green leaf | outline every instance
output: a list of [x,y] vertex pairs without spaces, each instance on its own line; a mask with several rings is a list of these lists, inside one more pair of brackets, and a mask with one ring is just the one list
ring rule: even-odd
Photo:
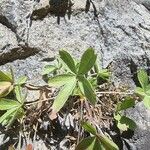
[[146,108],[150,109],[150,96],[145,96],[143,100],[143,102]]
[[49,86],[59,87],[65,85],[65,84],[69,84],[70,80],[74,80],[75,79],[75,75],[67,74],[64,74],[60,75],[50,78],[48,82]]
[[87,131],[90,133],[94,135],[98,134],[97,133],[96,129],[90,124],[87,122],[81,122],[82,127]]
[[75,150],[105,150],[102,145],[100,141],[97,137],[93,136],[95,137],[89,137],[85,138],[82,140],[81,141],[77,146]]
[[98,85],[97,80],[97,78],[95,77],[93,77],[87,80],[91,83],[91,84],[94,90],[96,89]]
[[146,95],[144,96],[148,95],[146,96],[150,96],[150,89],[145,92]]
[[97,137],[94,145],[94,150],[105,150],[104,146],[102,144],[98,138]]
[[137,87],[135,89],[135,93],[143,97],[146,95],[146,94],[143,88]]
[[124,100],[124,101],[117,104],[117,111],[125,110],[131,107],[135,106],[135,102],[132,98],[128,97]]
[[16,119],[20,119],[24,114],[24,112],[23,108],[19,107],[15,110],[17,111],[14,111],[12,116],[10,117],[5,125],[7,124],[7,128],[6,126],[7,129],[13,124]]
[[99,77],[103,79],[106,80],[110,77],[111,73],[107,70],[109,69],[101,69],[98,74],[98,78]]
[[75,77],[73,78],[70,80],[69,79],[69,83],[64,85],[62,88],[54,101],[53,105],[52,106],[53,113],[54,112],[58,112],[64,105],[68,99],[69,97],[72,93],[76,85],[76,78]]
[[94,66],[94,70],[96,74],[97,73],[98,74],[100,70],[100,64],[99,59],[96,59]]
[[56,69],[57,71],[57,67],[53,65],[48,65],[44,66],[44,67],[42,71],[42,75],[47,75],[45,74],[53,73]]
[[79,143],[75,149],[76,150],[93,150],[93,145],[95,144],[96,138],[94,137],[89,137],[85,138]]
[[27,79],[27,77],[26,76],[22,76],[18,78],[16,82],[17,85],[22,85],[26,83]]
[[146,91],[149,91],[150,89],[150,85],[149,83],[146,87]]
[[117,121],[117,126],[120,130],[125,131],[127,131],[129,129],[134,130],[136,127],[136,123],[131,119],[125,116],[122,116],[119,114],[115,115],[114,117]]
[[79,68],[78,73],[80,75],[84,75],[85,74],[94,66],[97,56],[98,55],[94,54],[94,50],[91,48],[90,48],[86,50],[82,56]]
[[84,93],[86,97],[91,103],[91,104],[95,105],[96,101],[96,96],[94,92],[93,88],[90,82],[83,76],[80,76],[78,77],[80,82],[82,83],[83,89],[83,90],[81,89],[82,92],[84,90]]
[[12,78],[11,74],[10,74],[7,72],[0,71],[0,81],[5,81],[12,82]]
[[14,115],[13,114],[16,110],[16,108],[11,108],[13,109],[10,109],[0,117],[0,123],[2,123],[6,118],[6,121],[8,117],[9,119],[9,117]]
[[97,136],[99,139],[101,143],[104,147],[106,150],[119,150],[118,146],[111,140],[106,136],[102,135],[97,135]]
[[0,82],[0,97],[4,97],[8,95],[12,90],[13,88],[13,84],[12,86],[11,82],[7,82],[3,81],[5,82]]
[[148,85],[149,81],[148,76],[145,70],[139,70],[138,73],[138,79],[143,89],[146,90],[146,86]]
[[0,110],[6,110],[18,107],[20,106],[20,102],[19,104],[17,101],[9,99],[1,98],[0,99]]
[[62,51],[59,51],[60,58],[62,59],[72,72],[76,74],[76,68],[75,63],[73,59],[70,54],[66,51],[64,50],[60,50]]
[[23,99],[21,89],[20,85],[16,86],[15,87],[15,92],[16,98],[22,105],[24,101],[24,97]]

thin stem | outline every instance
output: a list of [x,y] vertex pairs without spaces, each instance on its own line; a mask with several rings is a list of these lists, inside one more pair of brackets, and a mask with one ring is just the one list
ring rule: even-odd
[[132,95],[134,93],[132,92],[121,92],[109,91],[106,91],[102,92],[96,92],[96,94],[114,94],[127,95]]
[[46,85],[42,86],[37,86],[30,84],[25,84],[25,87],[30,90],[38,90],[45,89],[49,89],[51,88]]
[[78,133],[77,144],[80,142],[81,130],[81,122],[83,118],[83,99],[79,100],[81,101],[80,110],[80,120],[79,129]]
[[42,103],[41,102],[53,100],[55,97],[51,98],[42,100],[38,100],[40,99],[30,102],[25,102],[25,104],[26,106],[38,103]]

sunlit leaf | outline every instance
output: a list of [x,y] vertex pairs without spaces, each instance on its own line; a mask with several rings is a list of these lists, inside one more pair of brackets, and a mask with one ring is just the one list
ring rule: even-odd
[[0,97],[4,97],[10,93],[12,91],[13,87],[11,83],[12,82],[0,82]]
[[98,55],[94,54],[94,50],[91,48],[90,48],[86,50],[82,56],[79,68],[78,73],[78,74],[83,75],[85,74],[94,66],[97,56]]
[[17,102],[17,101],[9,99],[1,98],[0,99],[0,110],[6,110],[18,107],[19,105],[20,107],[20,103]]
[[13,115],[13,114],[16,110],[15,106],[14,108],[10,109],[0,117],[0,122],[1,124],[4,120]]
[[12,78],[11,74],[10,74],[7,72],[1,71],[0,69],[0,81],[5,81],[12,82]]
[[66,51],[64,50],[60,50],[62,51],[59,51],[60,58],[62,59],[69,68],[73,73],[76,73],[76,68],[75,63],[73,59],[70,54]]
[[150,84],[147,85],[145,90],[148,91],[150,90]]
[[61,74],[63,75],[58,75],[51,78],[50,78],[48,82],[49,86],[59,87],[65,85],[65,84],[69,84],[70,82],[70,80],[74,80],[75,79],[75,75],[67,74]]
[[54,101],[53,106],[52,104],[52,109],[54,112],[58,112],[64,105],[68,99],[69,97],[72,93],[76,85],[76,78],[74,78],[76,77],[72,78],[72,80],[70,80],[68,84],[65,84],[62,88]]
[[44,66],[44,67],[42,71],[42,75],[47,75],[45,74],[53,73],[56,69],[57,71],[57,67],[53,65],[48,65]]
[[22,118],[23,114],[24,116],[24,112],[23,108],[19,107],[18,108],[17,106],[16,111],[15,110],[9,119],[6,125],[8,125],[6,127],[7,129],[13,124],[16,119],[18,119]]
[[27,77],[26,76],[23,76],[19,77],[16,81],[17,86],[18,85],[22,85],[26,83],[27,79]]
[[135,89],[135,93],[143,97],[146,95],[146,94],[143,88],[137,87]]
[[[95,94],[92,86],[90,82],[83,76],[80,76],[78,77],[83,87],[84,93],[86,97],[91,103],[91,104],[95,105],[96,101],[96,94]],[[82,92],[82,89],[81,90]]]
[[145,96],[143,100],[143,102],[146,108],[150,109],[150,96]]
[[138,79],[143,89],[145,90],[147,85],[148,85],[149,81],[148,76],[145,70],[139,70],[137,76],[138,74]]
[[99,59],[96,59],[94,66],[94,70],[96,74],[97,72],[97,75],[100,71],[100,64]]
[[107,70],[109,69],[101,69],[98,74],[98,78],[99,77],[103,79],[106,80],[110,77],[111,73]]
[[148,95],[146,96],[150,96],[150,88],[149,90],[147,89],[148,90],[144,93],[147,95],[144,96]]
[[94,135],[96,135],[97,131],[96,130],[92,125],[87,122],[81,122],[82,127],[87,131],[90,133]]
[[13,91],[15,91],[16,99],[21,103],[23,103],[24,99],[22,95],[21,88],[19,85],[17,86],[15,86],[15,90]]
[[94,91],[97,87],[98,86],[97,79],[96,77],[93,77],[87,80],[91,83],[91,84],[93,88]]

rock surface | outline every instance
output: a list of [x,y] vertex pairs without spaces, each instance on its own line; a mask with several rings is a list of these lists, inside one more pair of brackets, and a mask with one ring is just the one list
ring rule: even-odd
[[[5,70],[11,65],[13,66],[17,74],[23,75],[24,74],[28,76],[34,83],[39,83],[40,75],[42,67],[51,62],[43,61],[47,58],[53,58],[58,52],[62,48],[69,50],[74,56],[78,57],[84,50],[90,46],[94,47],[98,54],[102,59],[102,63],[103,67],[107,67],[109,64],[113,74],[112,78],[116,85],[123,83],[134,87],[136,83],[136,79],[135,77],[137,69],[144,68],[150,73],[150,0],[92,0],[93,3],[88,4],[85,0],[75,0],[70,3],[66,1],[58,0],[0,0],[0,68]],[[148,134],[141,134],[149,131],[149,126],[145,125],[150,122],[149,114],[147,119],[147,116],[148,110],[143,109],[143,106],[139,105],[133,110],[133,118],[136,118],[137,110],[140,111],[140,115],[144,115],[143,118],[138,118],[139,122],[144,118],[145,122],[142,127],[139,123],[139,130],[135,131],[134,137],[142,136],[142,138],[137,138],[133,143],[135,149],[147,150],[150,143],[146,143],[146,139],[150,139]]]

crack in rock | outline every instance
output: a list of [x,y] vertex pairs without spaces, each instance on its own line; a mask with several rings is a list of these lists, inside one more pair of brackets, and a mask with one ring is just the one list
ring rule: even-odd
[[12,62],[18,59],[25,59],[31,56],[35,55],[41,51],[39,49],[34,47],[35,48],[24,46],[21,47],[19,47],[11,49],[9,52],[4,53],[1,55],[0,56],[0,65],[3,65],[9,62]]

